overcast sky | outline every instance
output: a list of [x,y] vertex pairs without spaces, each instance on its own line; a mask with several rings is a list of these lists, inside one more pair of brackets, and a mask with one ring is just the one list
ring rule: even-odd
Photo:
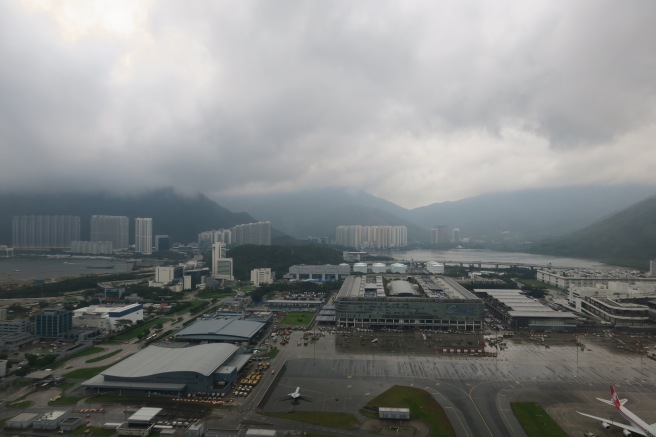
[[184,192],[200,191],[208,195],[274,192],[330,186],[356,187],[409,208],[496,191],[588,184],[656,184],[656,1],[639,1],[508,1],[304,1],[64,1],[0,1],[0,190],[104,189],[125,192],[172,186]]

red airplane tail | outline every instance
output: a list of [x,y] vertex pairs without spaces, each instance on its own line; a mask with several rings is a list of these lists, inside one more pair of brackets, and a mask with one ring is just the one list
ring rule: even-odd
[[613,386],[614,385],[610,385],[611,397],[611,401],[618,410],[620,410],[622,405],[616,392]]

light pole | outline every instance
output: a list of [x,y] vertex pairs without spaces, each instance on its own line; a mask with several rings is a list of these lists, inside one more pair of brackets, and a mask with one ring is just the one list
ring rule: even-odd
[[576,370],[575,377],[578,377],[579,357],[579,347],[580,347],[579,343],[579,339],[578,334],[575,334],[575,338],[576,358]]

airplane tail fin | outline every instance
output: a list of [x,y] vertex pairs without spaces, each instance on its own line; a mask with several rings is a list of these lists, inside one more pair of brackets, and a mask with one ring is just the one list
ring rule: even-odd
[[611,401],[615,407],[619,410],[620,410],[622,405],[626,402],[626,400],[620,401],[620,400],[613,386],[614,385],[610,385],[611,397]]

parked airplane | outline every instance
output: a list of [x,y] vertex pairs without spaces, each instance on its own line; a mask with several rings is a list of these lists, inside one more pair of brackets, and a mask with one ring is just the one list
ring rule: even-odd
[[612,384],[610,387],[611,395],[611,399],[609,400],[598,398],[597,399],[609,405],[614,406],[619,412],[621,416],[628,421],[631,425],[614,422],[614,421],[598,417],[576,411],[581,415],[601,421],[602,427],[608,430],[614,425],[623,428],[623,432],[624,436],[629,437],[633,435],[637,435],[649,437],[656,437],[656,423],[652,424],[648,424],[628,409],[623,407],[627,400],[628,399],[622,399],[620,400]]
[[304,401],[311,402],[311,400],[301,394],[300,389],[300,387],[296,387],[296,389],[294,392],[290,393],[285,397],[280,400],[291,400],[292,402],[292,407],[291,412],[295,411],[295,407],[298,403],[298,401],[302,400]]
[[296,387],[296,390],[293,392],[288,394],[284,399],[291,399],[293,404],[297,404],[299,400],[309,401],[309,399],[300,394],[300,387]]

